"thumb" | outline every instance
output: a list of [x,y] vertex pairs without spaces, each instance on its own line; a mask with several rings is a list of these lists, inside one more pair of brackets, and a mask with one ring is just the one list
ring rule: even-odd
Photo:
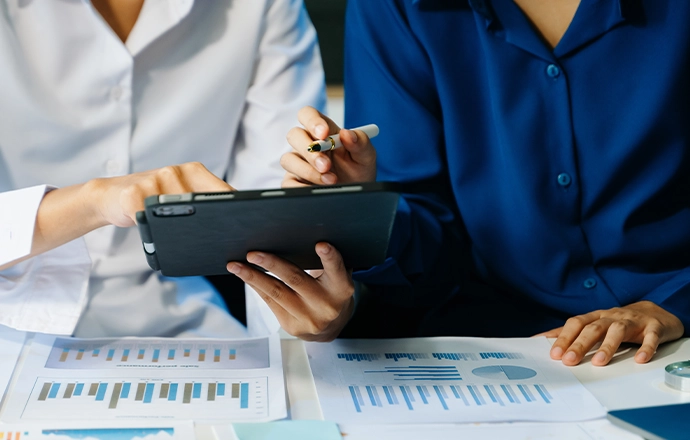
[[321,242],[316,245],[315,249],[322,262],[323,268],[323,272],[322,276],[325,276],[333,287],[332,292],[340,296],[347,297],[351,296],[354,289],[354,285],[349,272],[345,266],[341,254],[331,245],[325,242]]

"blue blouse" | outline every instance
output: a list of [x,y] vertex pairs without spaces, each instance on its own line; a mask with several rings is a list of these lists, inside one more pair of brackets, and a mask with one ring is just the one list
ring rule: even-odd
[[346,127],[377,123],[382,131],[374,143],[378,156],[378,180],[403,182],[404,192],[387,261],[381,266],[356,274],[358,280],[381,287],[401,301],[442,302],[462,293],[463,279],[473,277],[515,299],[542,306],[565,317],[646,300],[654,302],[682,319],[687,336],[690,326],[690,2],[684,0],[582,0],[570,27],[553,51],[541,39],[513,0],[349,0],[346,22]]

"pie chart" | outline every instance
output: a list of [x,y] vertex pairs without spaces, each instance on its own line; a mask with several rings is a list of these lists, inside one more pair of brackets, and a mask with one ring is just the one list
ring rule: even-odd
[[517,366],[503,365],[496,365],[494,366],[489,366],[479,367],[472,370],[472,373],[477,376],[488,379],[499,380],[524,380],[536,376],[537,372],[534,370],[529,368]]

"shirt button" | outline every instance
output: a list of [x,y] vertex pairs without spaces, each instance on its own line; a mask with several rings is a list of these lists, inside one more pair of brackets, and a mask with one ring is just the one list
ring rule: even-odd
[[116,174],[120,172],[120,163],[116,160],[111,159],[107,161],[105,165],[106,171],[109,175],[113,175]]
[[112,100],[116,101],[120,100],[123,94],[123,91],[121,87],[117,86],[116,86],[112,88],[110,92],[110,96]]
[[546,70],[547,75],[554,79],[558,77],[560,74],[560,68],[554,64],[549,64]]
[[564,187],[565,187],[569,186],[572,180],[568,173],[562,173],[557,176],[557,180],[558,184]]
[[590,289],[594,288],[597,284],[597,283],[596,279],[592,278],[586,278],[588,279],[584,280],[583,285],[586,289]]

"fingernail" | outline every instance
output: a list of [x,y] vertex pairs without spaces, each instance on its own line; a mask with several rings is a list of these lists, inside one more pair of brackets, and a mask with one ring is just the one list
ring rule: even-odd
[[326,136],[328,133],[328,127],[322,124],[317,124],[314,128],[314,130],[315,134],[319,135],[323,134],[323,136]]
[[230,273],[237,274],[240,272],[241,268],[242,267],[238,264],[234,263],[230,263],[229,265],[228,263],[227,269]]
[[575,362],[577,357],[575,353],[571,351],[568,351],[563,357],[563,361],[569,362],[570,363]]
[[606,360],[606,354],[602,352],[598,352],[593,356],[592,361],[593,363],[597,363],[600,364],[605,362]]
[[646,362],[648,357],[647,353],[643,352],[641,352],[636,355],[636,360],[638,363],[642,363]]
[[562,357],[563,353],[563,349],[560,347],[553,347],[551,351],[551,356],[554,358],[559,359]]
[[251,263],[259,265],[264,261],[264,254],[260,253],[252,253],[247,256],[247,260]]
[[318,171],[323,173],[327,171],[328,161],[328,160],[323,157],[319,157],[315,160],[315,164]]
[[331,246],[327,244],[323,244],[325,245],[320,246],[318,252],[323,255],[327,255],[331,250]]
[[358,141],[358,137],[355,131],[353,130],[345,130],[350,133],[351,139],[353,143],[357,143]]
[[321,177],[321,181],[326,184],[332,184],[336,182],[336,179],[334,175],[330,173],[326,174],[323,174]]

